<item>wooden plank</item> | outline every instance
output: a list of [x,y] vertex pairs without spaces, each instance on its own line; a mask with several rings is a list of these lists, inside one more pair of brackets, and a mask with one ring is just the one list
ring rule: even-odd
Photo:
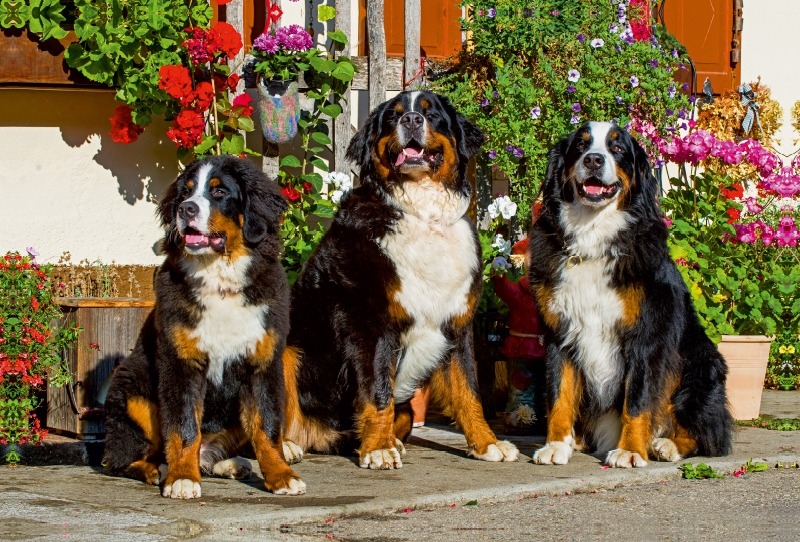
[[[349,173],[350,169],[345,156],[352,136],[351,127],[351,110],[350,101],[352,92],[348,91],[345,98],[338,101],[343,111],[336,119],[334,125],[334,157],[331,170]],[[351,4],[350,0],[335,0],[336,15],[334,23],[336,30],[341,30],[348,38],[348,44],[345,49],[337,53],[337,57],[343,55],[349,57],[352,45],[351,41],[350,8]]]
[[89,308],[135,307],[152,307],[156,304],[154,301],[135,298],[107,298],[85,297],[62,297],[55,300],[58,305],[62,307]]
[[415,90],[419,88],[424,74],[419,73],[420,59],[421,23],[421,0],[405,0],[404,7],[404,51],[405,65],[403,81],[403,85],[404,89]]
[[[402,90],[403,66],[403,58],[385,58],[385,75],[384,80],[385,90],[394,91]],[[363,56],[353,57],[354,62],[359,69],[359,73],[356,73],[351,86],[352,90],[369,90],[369,58]]]
[[105,89],[113,91],[104,85],[92,81],[67,66],[63,54],[66,48],[78,39],[72,31],[62,40],[50,39],[40,43],[37,35],[22,30],[7,29],[0,32],[0,85],[5,86],[39,85]]
[[385,101],[386,93],[385,79],[386,71],[386,41],[384,25],[384,0],[367,0],[367,20],[369,51],[369,110],[372,111],[378,106]]

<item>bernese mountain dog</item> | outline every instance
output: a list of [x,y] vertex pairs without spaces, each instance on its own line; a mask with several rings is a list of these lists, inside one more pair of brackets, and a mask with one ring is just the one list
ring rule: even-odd
[[471,326],[482,288],[480,248],[475,227],[466,213],[470,204],[471,187],[466,175],[467,163],[484,142],[483,134],[440,95],[421,91],[405,92],[377,107],[351,142],[346,156],[360,167],[361,185],[343,196],[333,224],[304,267],[292,290],[291,328],[284,367],[287,372],[286,437],[305,450],[343,452],[347,445],[356,446],[361,468],[382,469],[402,468],[404,441],[412,429],[411,397],[418,386],[429,383],[433,398],[465,434],[469,455],[487,461],[514,461],[519,453],[513,444],[498,440],[484,419],[478,393]]
[[690,455],[717,456],[731,452],[732,418],[728,409],[725,387],[727,364],[702,328],[687,289],[668,251],[666,226],[658,203],[659,185],[651,171],[646,152],[626,131],[611,123],[589,122],[560,142],[552,149],[543,190],[543,208],[530,234],[530,284],[547,326],[548,422],[546,445],[534,453],[535,464],[567,464],[574,450],[584,446],[605,456],[605,464],[614,467],[644,467],[649,457],[673,462]]
[[243,158],[218,155],[191,163],[168,189],[158,209],[167,233],[164,245],[167,256],[155,279],[156,302],[133,351],[114,372],[105,404],[106,441],[103,464],[109,474],[139,479],[151,484],[163,483],[162,496],[188,499],[201,497],[201,474],[240,478],[250,475],[250,462],[236,456],[245,445],[251,445],[263,474],[266,489],[277,494],[304,494],[306,486],[286,462],[282,436],[285,393],[282,360],[289,323],[289,287],[279,259],[282,248],[278,223],[287,205],[276,184]]

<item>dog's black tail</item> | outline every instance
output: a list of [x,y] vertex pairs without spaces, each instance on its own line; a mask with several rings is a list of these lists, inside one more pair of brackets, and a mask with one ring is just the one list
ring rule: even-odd
[[675,394],[673,402],[676,420],[696,440],[698,447],[697,454],[705,456],[720,456],[729,454],[732,450],[733,418],[729,410],[725,387],[727,372],[726,362],[713,343],[706,335],[689,299],[686,312],[684,332],[680,348],[680,353],[684,360],[684,369],[679,387]]

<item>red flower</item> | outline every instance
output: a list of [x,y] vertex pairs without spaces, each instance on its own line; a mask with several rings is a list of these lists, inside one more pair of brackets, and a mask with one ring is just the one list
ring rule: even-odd
[[126,105],[119,105],[115,108],[114,117],[110,117],[112,128],[109,134],[114,142],[126,144],[131,143],[137,140],[139,135],[144,132],[144,128],[134,123],[132,119],[132,111],[130,107]]
[[38,309],[40,305],[39,301],[34,297],[31,297],[31,306],[32,306],[34,310],[38,310]]
[[159,88],[166,91],[171,97],[184,101],[192,91],[192,81],[189,70],[182,66],[165,65],[161,67],[159,71]]
[[99,346],[97,343],[91,342],[89,345],[90,349],[97,350],[99,350],[100,347]]
[[725,198],[730,199],[735,199],[743,197],[743,193],[744,194],[742,185],[738,183],[734,183],[730,188],[726,188],[722,185],[720,185],[721,193]]
[[239,75],[235,73],[228,77],[228,78],[226,82],[227,87],[231,90],[234,91],[238,85],[240,79]]
[[174,121],[172,126],[167,133],[168,137],[180,147],[191,148],[198,144],[201,139],[205,125],[202,115],[192,110],[182,110]]
[[214,99],[214,90],[210,82],[205,81],[198,84],[195,91],[194,91],[187,97],[187,101],[185,104],[182,99],[183,106],[186,106],[194,102],[195,104],[193,108],[196,112],[204,112],[210,108]]
[[237,32],[233,26],[226,22],[219,22],[211,29],[210,34],[213,38],[217,46],[219,51],[226,55],[228,59],[233,59],[239,52],[243,45],[241,35]]
[[301,193],[293,187],[288,186],[283,188],[281,192],[290,202],[294,202],[298,200],[302,197]]
[[741,214],[739,210],[732,208],[727,210],[727,213],[730,218],[729,218],[727,222],[732,224],[733,223],[740,218]]
[[303,190],[307,193],[311,193],[313,190],[313,185],[307,181],[303,183]]
[[249,103],[252,102],[252,98],[246,93],[242,93],[234,98],[232,105],[232,109],[242,108],[238,113],[239,115],[244,116],[250,117],[255,109],[249,106]]

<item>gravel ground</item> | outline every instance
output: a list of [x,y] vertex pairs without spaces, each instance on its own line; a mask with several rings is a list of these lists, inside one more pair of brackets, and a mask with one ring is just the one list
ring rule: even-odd
[[436,540],[480,541],[489,540],[515,540],[558,541],[562,540],[665,541],[763,541],[767,540],[800,541],[800,470],[772,468],[766,472],[746,474],[742,477],[707,480],[679,480],[572,495],[543,495],[514,502],[496,504],[479,502],[475,505],[459,505],[454,507],[398,511],[392,514],[333,519],[317,523],[284,526],[282,540],[314,540],[327,539],[358,542],[382,542]]

